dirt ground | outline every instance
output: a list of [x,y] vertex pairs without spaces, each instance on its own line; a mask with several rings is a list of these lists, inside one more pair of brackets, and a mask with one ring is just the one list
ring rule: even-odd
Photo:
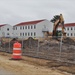
[[[56,62],[47,60],[34,58],[24,56],[23,55],[22,60],[11,60],[11,54],[0,52],[0,69],[1,67],[7,71],[11,72],[9,73],[13,72],[11,73],[18,75],[16,74],[21,75],[75,75],[75,65],[72,67],[71,65],[70,67],[66,66],[63,65],[63,66],[60,64]],[[73,69],[73,73],[72,71]]]

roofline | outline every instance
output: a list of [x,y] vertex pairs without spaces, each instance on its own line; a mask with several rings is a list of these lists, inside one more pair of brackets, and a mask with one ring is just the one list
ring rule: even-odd
[[0,26],[1,27],[2,27],[8,24],[3,24],[1,25]]
[[32,21],[22,22],[15,25],[13,26],[22,26],[27,25],[36,24],[45,20],[47,19],[41,19],[43,20],[38,20]]
[[[66,27],[71,27],[75,26],[75,23],[67,23],[63,25]],[[61,27],[61,25],[58,26]]]

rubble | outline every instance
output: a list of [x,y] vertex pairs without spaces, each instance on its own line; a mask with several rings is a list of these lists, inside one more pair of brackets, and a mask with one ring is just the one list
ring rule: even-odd
[[75,45],[75,40],[72,39],[68,37],[67,37],[61,41],[66,44]]

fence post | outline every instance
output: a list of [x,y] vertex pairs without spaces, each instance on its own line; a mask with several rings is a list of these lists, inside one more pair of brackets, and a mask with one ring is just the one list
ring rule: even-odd
[[60,48],[59,59],[61,59],[61,55],[62,47],[62,40],[63,36],[61,36],[60,44]]
[[38,43],[37,50],[36,57],[38,57],[39,47],[39,40],[38,38]]
[[9,43],[9,51],[8,51],[10,54],[10,39],[8,37]]
[[75,46],[74,48],[74,65],[75,63]]
[[22,55],[23,53],[23,36],[22,38]]

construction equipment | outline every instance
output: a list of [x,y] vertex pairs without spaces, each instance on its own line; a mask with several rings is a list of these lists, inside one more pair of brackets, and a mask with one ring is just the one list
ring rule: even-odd
[[65,27],[64,26],[64,19],[62,14],[58,15],[55,15],[53,19],[51,19],[51,22],[54,23],[53,32],[52,31],[52,36],[56,36],[58,26],[61,25],[62,29],[62,33],[64,37],[66,34],[64,31]]
[[[64,19],[62,14],[58,15],[56,15],[53,17],[54,18],[50,20],[53,24],[54,22],[53,26],[54,24],[53,29],[52,33],[51,31],[50,33],[49,30],[43,30],[45,38],[47,39],[48,37],[52,38],[52,37],[57,39],[59,37],[60,39],[61,36],[65,36],[63,37],[64,39],[66,35],[64,23]],[[59,26],[62,28],[60,31],[58,30]]]

